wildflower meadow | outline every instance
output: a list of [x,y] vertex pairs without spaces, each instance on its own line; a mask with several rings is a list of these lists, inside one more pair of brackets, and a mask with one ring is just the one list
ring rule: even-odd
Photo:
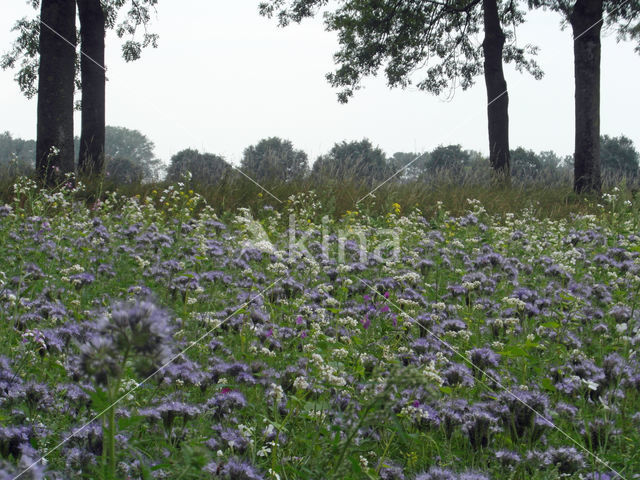
[[31,180],[19,179],[11,201],[0,208],[0,479],[299,479],[466,480],[497,479],[640,479],[640,362],[636,353],[640,342],[640,211],[616,189],[594,205],[595,214],[575,214],[553,220],[526,209],[503,215],[489,214],[478,200],[468,199],[465,213],[453,216],[440,204],[428,215],[397,200],[385,213],[371,213],[368,198],[342,215],[327,216],[314,192],[292,195],[280,207],[264,195],[255,208],[223,210],[179,183],[135,197],[112,193],[95,202],[85,202],[82,183],[69,183],[54,192],[41,192]]

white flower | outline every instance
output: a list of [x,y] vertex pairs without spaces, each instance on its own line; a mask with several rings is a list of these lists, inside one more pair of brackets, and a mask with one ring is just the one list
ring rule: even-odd
[[581,379],[582,381],[590,390],[595,391],[598,389],[598,385],[597,383],[587,379]]
[[310,386],[305,377],[299,376],[294,381],[293,386],[297,389],[303,390],[307,390]]
[[616,331],[620,334],[622,334],[626,332],[628,327],[626,323],[616,324]]

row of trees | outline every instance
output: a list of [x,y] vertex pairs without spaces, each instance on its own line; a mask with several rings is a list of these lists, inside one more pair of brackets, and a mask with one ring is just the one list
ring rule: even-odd
[[[145,135],[138,131],[120,127],[107,126],[105,130],[105,175],[109,181],[120,184],[149,182],[159,180],[162,175],[163,165],[161,160],[157,158],[154,150],[155,146]],[[31,175],[34,170],[33,161],[36,150],[36,141],[13,138],[9,132],[0,134],[0,177],[13,178],[20,175]],[[81,142],[80,137],[74,137],[74,149],[79,155]]]
[[[341,0],[330,3],[325,0],[266,0],[258,6],[262,15],[277,17],[281,26],[313,16],[324,7],[326,29],[337,32],[340,49],[334,56],[338,69],[327,76],[330,83],[340,89],[338,99],[344,103],[360,88],[362,77],[375,74],[382,68],[391,87],[405,87],[414,81],[418,72],[424,72],[417,88],[437,94],[458,85],[466,90],[481,73],[486,83],[490,163],[498,179],[507,182],[512,171],[509,143],[508,92],[502,63],[510,63],[540,79],[542,72],[533,58],[537,48],[529,45],[520,48],[515,42],[515,28],[524,21],[524,8],[544,8],[560,12],[573,30],[575,77],[575,120],[574,187],[577,192],[600,191],[600,38],[603,23],[614,28],[621,39],[640,39],[640,0],[528,0],[527,4],[514,0],[407,0],[381,1]],[[73,105],[75,86],[82,88],[82,131],[79,148],[78,172],[87,176],[99,176],[103,171],[105,132],[105,78],[104,51],[106,29],[115,28],[119,36],[134,35],[138,26],[147,24],[158,0],[32,0],[33,7],[40,8],[40,18],[17,22],[18,39],[13,48],[2,60],[3,68],[13,68],[22,59],[16,78],[27,95],[38,93],[38,131],[36,145],[36,169],[43,183],[50,185],[56,183],[56,174],[74,170]],[[137,59],[145,46],[156,46],[157,36],[145,33],[142,41],[129,40],[122,46],[125,60]],[[80,22],[80,54],[76,55],[76,6]],[[130,5],[125,20],[117,25],[118,12],[126,5]],[[482,35],[482,50],[475,46],[477,35]],[[289,176],[300,168],[294,165]],[[326,161],[332,167],[330,154]]]
[[[430,152],[422,154],[398,152],[389,157],[379,148],[373,146],[369,140],[336,143],[327,153],[318,157],[311,167],[306,152],[294,148],[290,141],[271,136],[245,149],[240,166],[242,172],[260,183],[279,183],[296,181],[310,176],[319,180],[355,179],[369,185],[379,184],[393,176],[394,181],[419,180],[443,175],[452,180],[469,177],[486,167],[488,160],[479,152],[464,149],[459,145],[439,146]],[[109,182],[120,184],[144,183],[161,180],[165,165],[155,155],[153,142],[140,132],[122,127],[106,126],[105,147],[105,175]],[[166,180],[173,182],[181,181],[188,172],[195,183],[209,186],[241,174],[221,156],[186,148],[172,157],[166,172]],[[537,153],[520,147],[510,151],[511,175],[520,181],[556,178],[567,178],[568,169],[573,168],[573,156],[561,157],[550,151]],[[639,172],[639,155],[631,140],[625,136],[613,137],[601,136],[603,175],[613,179],[637,180]],[[32,161],[36,146],[36,141],[17,139],[6,132],[0,135],[0,175],[10,177],[33,173]],[[77,136],[74,142],[78,151],[80,140]]]
[[[306,152],[294,148],[290,141],[271,136],[245,149],[240,166],[241,171],[260,183],[279,183],[296,181],[310,176],[319,180],[356,179],[370,185],[382,182],[393,176],[394,181],[419,180],[443,175],[452,180],[464,178],[486,167],[488,160],[479,152],[464,149],[459,145],[440,146],[425,154],[398,152],[389,157],[379,148],[373,146],[369,140],[336,143],[327,154],[319,156],[311,167]],[[109,182],[120,184],[146,183],[161,180],[165,165],[155,155],[153,142],[140,132],[122,127],[107,126],[105,140],[105,175]],[[196,184],[212,185],[241,174],[221,156],[186,148],[172,157],[166,172],[166,180],[173,182],[181,181],[188,172]],[[520,147],[510,151],[511,175],[518,180],[535,180],[567,177],[568,169],[573,168],[573,156],[561,157],[550,151],[537,153]],[[601,136],[602,170],[606,178],[638,180],[640,157],[631,140],[625,136],[613,137]],[[32,174],[36,142],[12,137],[8,131],[0,135],[0,176],[12,177]],[[80,138],[76,137],[74,143],[79,151]]]
[[[310,177],[319,181],[349,181],[371,186],[375,186],[393,177],[391,181],[409,181],[445,178],[454,181],[472,177],[473,173],[486,168],[488,161],[481,153],[464,149],[459,145],[440,146],[425,154],[397,152],[390,158],[379,148],[372,145],[369,140],[336,143],[327,154],[319,156],[310,168],[306,153],[295,149],[290,142],[273,136],[245,149],[240,166],[240,171],[260,183],[269,185],[299,180]],[[193,183],[205,186],[215,185],[240,176],[236,169],[221,156],[187,149],[173,156],[168,167],[166,179],[171,182],[181,181],[189,172]],[[536,181],[569,176],[563,174],[573,167],[573,156],[561,157],[550,151],[538,153],[520,147],[510,151],[512,176],[522,181]],[[616,137],[602,136],[602,166],[607,178],[637,180],[639,172],[639,155],[631,141],[625,136]]]
[[[380,1],[342,0],[331,2],[324,0],[265,0],[260,5],[260,12],[267,17],[277,16],[280,27],[312,17],[324,8],[325,29],[337,32],[340,49],[334,56],[338,69],[327,75],[328,81],[340,90],[339,100],[345,102],[360,88],[362,79],[383,69],[390,87],[405,87],[422,75],[415,85],[420,89],[438,94],[457,85],[465,89],[473,85],[476,76],[483,74],[486,85],[490,162],[498,178],[508,179],[511,165],[509,142],[508,91],[502,63],[513,63],[519,71],[527,71],[539,79],[543,73],[533,59],[537,47],[529,45],[520,48],[514,41],[516,27],[524,21],[524,7],[549,9],[561,13],[563,22],[570,23],[573,32],[575,83],[575,124],[574,189],[578,192],[599,191],[601,187],[600,168],[600,87],[601,31],[604,24],[616,31],[619,39],[640,39],[640,0],[529,0],[525,2],[514,0],[408,0]],[[479,35],[483,36],[482,49],[476,48],[474,40]]]

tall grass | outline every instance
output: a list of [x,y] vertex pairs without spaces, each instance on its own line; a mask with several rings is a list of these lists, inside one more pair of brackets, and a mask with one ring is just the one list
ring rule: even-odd
[[[204,183],[199,179],[185,180],[187,187],[202,195],[218,212],[232,212],[242,207],[257,211],[268,205],[278,210],[287,206],[289,197],[305,192],[314,192],[323,208],[316,214],[339,217],[348,212],[361,211],[373,215],[384,215],[393,209],[392,205],[398,204],[404,212],[419,209],[427,218],[436,211],[438,204],[454,215],[463,213],[468,207],[467,199],[478,199],[490,214],[502,214],[528,209],[539,217],[555,219],[568,217],[572,213],[596,213],[599,199],[593,196],[578,196],[572,192],[572,172],[565,168],[540,172],[535,176],[513,178],[509,186],[501,186],[492,181],[490,167],[454,172],[445,170],[432,172],[429,176],[411,179],[368,179],[346,171],[343,178],[325,178],[309,177],[286,183],[263,180],[256,183],[237,173],[230,174],[211,183]],[[127,196],[153,197],[155,192],[161,192],[170,185],[166,182],[119,184],[103,180],[88,186],[85,201],[92,203],[114,191]],[[603,193],[619,186],[625,199],[635,196],[638,181],[630,182],[618,176],[609,174],[604,177]],[[13,185],[16,178],[3,173],[0,177],[0,201],[9,202],[13,195]]]

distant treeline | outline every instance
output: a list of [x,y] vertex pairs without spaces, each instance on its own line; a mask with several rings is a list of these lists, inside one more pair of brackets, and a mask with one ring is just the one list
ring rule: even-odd
[[[244,150],[239,171],[219,155],[186,149],[175,154],[165,166],[154,154],[154,144],[141,132],[121,127],[106,127],[106,164],[105,181],[116,184],[147,183],[164,179],[169,182],[186,181],[204,187],[228,183],[247,176],[259,183],[269,184],[294,182],[302,180],[339,183],[346,179],[373,186],[385,181],[400,182],[415,181],[428,182],[445,180],[457,183],[473,180],[486,181],[489,159],[479,152],[464,149],[459,145],[440,146],[428,153],[398,152],[390,156],[367,140],[336,143],[326,154],[319,156],[311,165],[307,153],[295,148],[290,141],[275,137],[264,139]],[[561,157],[551,151],[536,152],[522,148],[511,150],[511,165],[512,179],[517,182],[571,182],[573,167],[573,156]],[[610,137],[605,135],[601,139],[601,157],[603,176],[613,182],[626,181],[633,182],[638,181],[639,155],[631,140],[624,136]],[[0,175],[5,178],[32,174],[35,162],[35,141],[15,138],[6,132],[0,135]]]

